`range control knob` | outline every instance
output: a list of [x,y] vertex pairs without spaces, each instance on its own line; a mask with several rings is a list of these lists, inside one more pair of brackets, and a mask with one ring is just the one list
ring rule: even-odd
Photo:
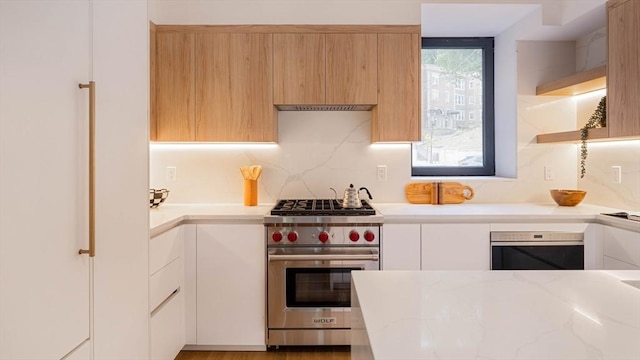
[[364,239],[368,242],[370,242],[374,240],[375,238],[375,234],[372,232],[368,230],[364,232]]
[[324,243],[328,241],[329,239],[329,235],[326,231],[322,231],[318,234],[318,238],[320,242]]
[[287,234],[287,239],[291,242],[295,242],[298,238],[298,233],[296,231],[292,231]]
[[272,240],[277,243],[278,242],[280,242],[283,238],[283,236],[281,232],[279,231],[274,231],[272,235]]
[[357,242],[359,240],[360,236],[358,232],[354,230],[353,230],[349,232],[349,239],[353,242]]

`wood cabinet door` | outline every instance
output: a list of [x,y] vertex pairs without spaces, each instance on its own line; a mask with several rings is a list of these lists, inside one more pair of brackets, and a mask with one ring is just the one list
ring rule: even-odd
[[89,1],[67,0],[51,1],[26,0],[22,1],[0,1],[0,175],[0,359],[60,359],[82,344],[83,355],[90,333],[90,257],[78,254],[78,249],[88,249],[88,124],[89,92],[77,86],[92,80],[91,61],[92,37]]
[[285,104],[312,105],[325,104],[325,34],[291,33],[273,34],[274,104],[278,105]]
[[372,142],[416,141],[420,139],[420,38],[420,34],[378,34],[378,105],[372,110]]
[[195,34],[191,33],[167,32],[156,32],[156,53],[155,62],[157,67],[155,81],[156,85],[155,100],[155,131],[156,137],[151,139],[158,141],[192,141],[196,140],[195,131],[195,63],[194,52]]
[[277,136],[276,129],[276,117],[273,105],[272,86],[272,34],[242,33],[203,33],[196,35],[196,71],[198,75],[196,79],[196,141],[225,141],[254,142],[275,141]]
[[607,103],[608,113],[607,126],[609,130],[609,137],[615,137],[636,136],[640,135],[640,106],[638,102],[640,95],[640,67],[638,63],[640,56],[640,1],[632,0],[624,2],[618,1],[610,4],[608,11],[608,50]]
[[368,104],[372,105],[377,103],[377,34],[326,34],[326,103],[335,105],[356,104]]

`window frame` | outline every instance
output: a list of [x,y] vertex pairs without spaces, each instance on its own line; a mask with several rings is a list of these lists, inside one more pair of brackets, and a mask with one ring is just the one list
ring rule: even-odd
[[[482,98],[483,160],[484,166],[473,167],[469,166],[419,166],[413,164],[414,143],[412,143],[411,156],[411,176],[495,176],[495,118],[494,95],[495,84],[494,69],[494,38],[490,37],[441,38],[427,38],[423,37],[421,50],[432,48],[459,49],[478,48],[483,50]],[[421,79],[422,84],[425,80],[429,83],[429,79]],[[421,118],[421,130],[422,128],[422,116]]]

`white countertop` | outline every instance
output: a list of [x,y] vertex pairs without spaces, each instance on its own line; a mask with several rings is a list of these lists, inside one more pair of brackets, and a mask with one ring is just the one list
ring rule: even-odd
[[184,222],[221,222],[228,223],[232,222],[253,223],[262,223],[264,217],[272,208],[274,204],[269,204],[254,206],[245,206],[241,204],[163,204],[157,208],[150,210],[150,236],[155,236],[172,228]]
[[[599,215],[604,212],[616,212],[621,210],[585,204],[581,204],[575,207],[564,207],[558,206],[554,203],[514,203],[480,204],[473,203],[440,205],[421,205],[405,203],[374,203],[373,206],[383,215],[385,224],[396,223],[413,223],[482,222],[598,222],[640,232],[640,222],[625,220],[607,216]],[[241,204],[163,204],[157,208],[150,210],[150,224],[151,236],[157,235],[183,222],[227,222],[262,223],[264,215],[270,211],[274,204],[261,204],[257,206],[245,206]]]
[[640,279],[640,271],[451,271],[441,272],[370,271],[352,273],[356,299],[352,300],[353,334],[352,359],[402,360],[419,359],[554,359],[640,359],[640,289],[624,283],[610,274],[626,279]]

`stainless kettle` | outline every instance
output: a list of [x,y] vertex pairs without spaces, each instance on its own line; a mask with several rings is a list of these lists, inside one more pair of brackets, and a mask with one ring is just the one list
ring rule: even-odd
[[[343,208],[362,208],[362,203],[359,197],[359,191],[365,190],[370,200],[373,199],[369,191],[366,187],[362,187],[357,190],[352,183],[349,187],[345,189],[343,199],[341,204]],[[337,193],[334,188],[329,188],[334,191],[336,197],[336,201],[338,201],[337,197]]]

